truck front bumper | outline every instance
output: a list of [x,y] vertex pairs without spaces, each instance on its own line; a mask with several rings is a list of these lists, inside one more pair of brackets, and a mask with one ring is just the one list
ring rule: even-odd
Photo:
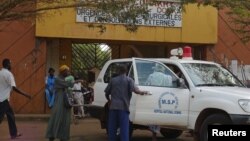
[[241,115],[231,114],[230,116],[232,120],[233,124],[250,124],[250,115]]

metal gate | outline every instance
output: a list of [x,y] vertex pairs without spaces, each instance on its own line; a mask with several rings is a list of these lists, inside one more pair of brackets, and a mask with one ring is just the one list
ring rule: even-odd
[[106,62],[106,61],[110,60],[111,56],[111,48],[104,44],[91,43],[93,44],[72,44],[72,71],[78,76],[87,80],[89,71],[93,70],[94,69],[98,69],[100,70]]

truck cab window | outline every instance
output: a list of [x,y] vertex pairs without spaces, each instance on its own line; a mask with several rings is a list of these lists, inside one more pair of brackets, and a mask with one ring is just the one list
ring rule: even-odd
[[149,86],[164,87],[168,87],[173,88],[177,87],[177,82],[176,84],[178,78],[176,77],[170,69],[163,64],[151,61],[137,60],[136,63],[137,73],[139,84],[139,85],[144,86]]
[[120,65],[125,65],[129,68],[126,69],[129,71],[131,66],[131,62],[113,62],[115,63],[111,63],[108,67],[108,68],[105,73],[104,76],[104,78],[103,79],[105,83],[109,83],[109,81],[112,80],[110,79],[119,75],[118,73],[118,69]]
[[184,75],[178,66],[171,64],[164,64],[169,68],[180,78],[184,80],[186,86],[189,88],[188,82],[187,81]]

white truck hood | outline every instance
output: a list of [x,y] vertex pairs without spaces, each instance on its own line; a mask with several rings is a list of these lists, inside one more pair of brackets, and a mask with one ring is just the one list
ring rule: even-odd
[[247,96],[250,100],[250,90],[249,88],[239,87],[219,87],[215,86],[217,87],[197,87],[200,88],[203,92],[210,93],[223,94],[227,94],[228,96],[228,94],[240,96],[247,98]]

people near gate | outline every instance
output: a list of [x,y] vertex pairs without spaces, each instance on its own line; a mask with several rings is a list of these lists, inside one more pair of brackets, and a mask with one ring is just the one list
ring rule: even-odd
[[117,131],[119,127],[120,129],[120,141],[129,141],[129,110],[130,100],[133,90],[136,94],[140,94],[143,95],[148,93],[146,91],[142,91],[135,87],[134,82],[131,78],[126,76],[127,70],[127,66],[125,65],[120,65],[119,68],[119,75],[111,79],[105,90],[105,94],[107,101],[108,99],[109,106],[108,127],[108,137],[109,141],[117,141]]
[[46,78],[45,85],[46,83],[45,89],[45,93],[48,104],[49,107],[51,108],[53,106],[55,97],[54,92],[55,74],[54,76],[55,71],[54,68],[49,68],[48,72],[48,76]]
[[[93,100],[93,96],[94,98],[93,93],[93,88],[91,88],[86,80],[83,80],[82,87],[83,85],[82,89],[84,101],[84,104],[91,104]],[[85,116],[89,116],[89,112],[87,108],[85,106],[84,108]]]
[[0,71],[0,124],[6,114],[7,118],[9,130],[9,131],[11,139],[14,139],[21,136],[22,134],[18,132],[15,120],[15,116],[11,106],[10,105],[9,101],[10,99],[10,95],[12,91],[13,90],[18,93],[30,99],[31,99],[31,96],[25,92],[24,92],[17,88],[14,77],[11,71],[11,63],[10,59],[7,59],[7,58],[2,61],[2,65],[3,67]]
[[83,88],[82,84],[83,83],[77,80],[80,80],[78,76],[75,76],[75,80],[79,82],[75,83],[74,84],[72,91],[73,90],[74,101],[75,100],[77,106],[75,107],[76,109],[76,114],[79,118],[83,118],[85,117],[84,106],[84,101],[83,90],[82,92]]
[[68,108],[64,106],[64,99],[63,94],[69,89],[67,88],[73,87],[74,83],[73,81],[70,81],[71,79],[67,81],[66,82],[66,78],[69,74],[69,67],[66,65],[62,65],[59,69],[59,75],[56,77],[54,85],[55,93],[55,100],[51,115],[49,120],[47,129],[46,134],[46,138],[50,139],[48,140],[51,141],[52,141],[56,139],[60,139],[60,141],[69,141],[70,137],[70,133],[71,113],[71,108]]
[[[74,72],[69,71],[68,74],[68,75],[69,76],[65,77],[65,81],[72,83],[76,82],[75,81],[75,79],[73,73]],[[73,94],[73,90],[72,92],[73,88],[74,87],[68,87],[67,91],[69,92],[67,93]]]

